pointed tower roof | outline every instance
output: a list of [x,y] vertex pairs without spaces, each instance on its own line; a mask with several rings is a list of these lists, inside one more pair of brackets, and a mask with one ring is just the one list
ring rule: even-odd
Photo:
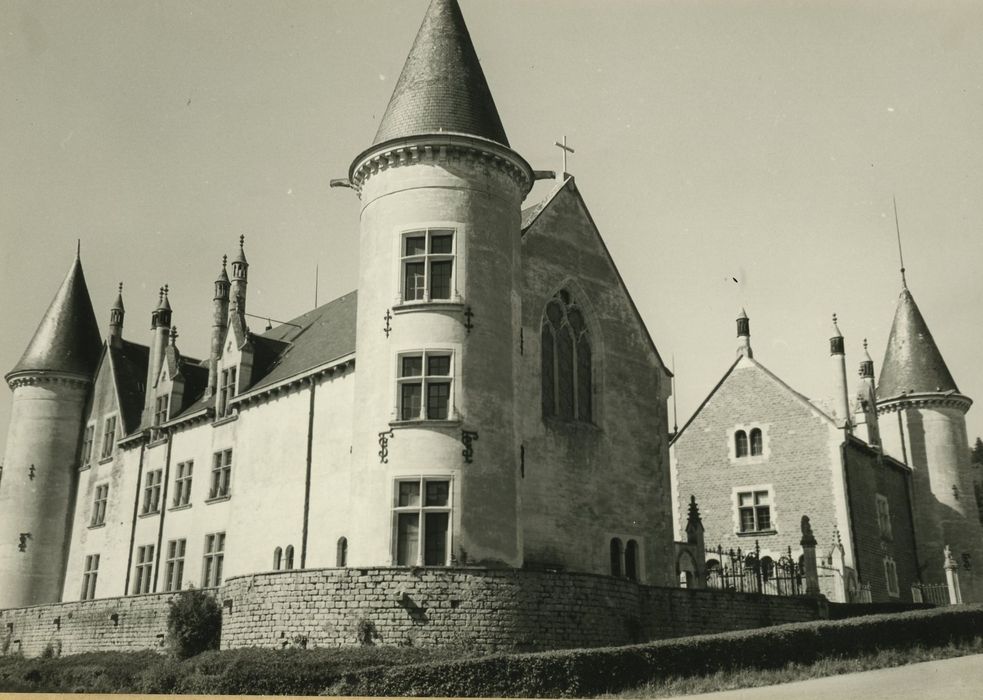
[[908,288],[903,286],[894,318],[876,391],[879,400],[889,399],[905,393],[928,393],[952,391],[959,391],[927,326]]
[[404,137],[445,132],[479,136],[509,147],[507,138],[476,53],[457,0],[432,0],[378,129],[373,145]]
[[102,342],[79,257],[76,257],[65,279],[48,308],[27,348],[17,365],[5,376],[9,379],[13,375],[30,372],[49,371],[91,376],[99,359]]
[[116,300],[111,308],[116,309],[121,311],[125,311],[122,296],[123,284],[121,281],[118,286],[118,294]]

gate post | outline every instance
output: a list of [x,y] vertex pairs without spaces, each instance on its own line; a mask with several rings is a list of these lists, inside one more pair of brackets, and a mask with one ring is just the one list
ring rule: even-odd
[[831,554],[832,566],[838,575],[834,577],[834,592],[835,602],[847,603],[849,600],[847,593],[847,573],[845,565],[845,551],[838,530],[834,530],[834,543]]
[[694,575],[694,588],[703,588],[707,586],[706,565],[706,552],[704,534],[704,528],[695,496],[691,494],[687,520],[686,531],[687,543],[691,545],[690,549],[696,571]]
[[956,605],[962,603],[962,599],[959,581],[958,566],[951,552],[949,545],[945,545],[944,550],[946,577],[950,604]]
[[806,583],[806,595],[814,596],[818,596],[820,593],[816,555],[816,549],[817,541],[813,534],[809,518],[804,514],[801,519],[801,525],[802,537],[800,543],[803,550],[803,573]]

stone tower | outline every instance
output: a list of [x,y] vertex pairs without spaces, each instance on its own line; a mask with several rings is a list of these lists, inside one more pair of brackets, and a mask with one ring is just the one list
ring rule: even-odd
[[945,581],[943,549],[948,544],[959,561],[963,600],[983,601],[983,536],[973,490],[965,416],[973,401],[961,394],[908,288],[903,284],[876,390],[880,435],[885,450],[908,464],[913,472],[913,501],[919,569],[924,582]]
[[80,261],[77,257],[18,364],[4,377],[14,394],[0,493],[0,609],[59,602],[72,521],[73,495],[83,428],[83,413],[101,347],[100,336]]
[[358,477],[352,484],[353,505],[377,516],[358,518],[348,545],[350,565],[387,563],[521,565],[522,555],[518,522],[518,441],[514,417],[514,379],[519,358],[519,312],[518,265],[521,203],[531,186],[532,172],[525,160],[511,149],[456,0],[432,0],[371,147],[353,159],[348,179],[361,201],[360,252],[353,457]]

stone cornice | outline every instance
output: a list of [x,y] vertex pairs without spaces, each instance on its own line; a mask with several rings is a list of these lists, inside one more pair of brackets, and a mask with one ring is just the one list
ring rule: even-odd
[[5,378],[11,390],[15,390],[19,387],[52,383],[58,383],[81,387],[86,387],[92,384],[92,378],[80,375],[51,371],[31,371],[7,374]]
[[964,413],[971,407],[973,400],[967,396],[953,392],[931,393],[907,394],[877,401],[877,415],[881,415],[895,412],[909,408],[929,408],[934,407],[955,408],[960,410]]
[[371,175],[392,168],[425,163],[442,163],[461,162],[479,164],[499,170],[514,180],[524,197],[532,187],[533,171],[527,162],[514,151],[493,141],[463,134],[434,134],[403,138],[374,146],[358,155],[349,170],[350,186],[361,196],[362,186]]

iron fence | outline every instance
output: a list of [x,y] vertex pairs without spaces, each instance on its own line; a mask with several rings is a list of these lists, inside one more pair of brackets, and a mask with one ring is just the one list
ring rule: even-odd
[[911,588],[913,601],[917,603],[928,603],[939,606],[946,606],[951,604],[948,586],[947,584],[932,584],[914,583]]
[[786,553],[776,559],[769,556],[761,556],[759,543],[755,540],[754,549],[745,551],[740,548],[725,550],[720,546],[715,550],[708,550],[706,556],[707,587],[722,590],[785,596],[802,595],[806,593],[806,584],[801,561],[794,558],[790,546]]

